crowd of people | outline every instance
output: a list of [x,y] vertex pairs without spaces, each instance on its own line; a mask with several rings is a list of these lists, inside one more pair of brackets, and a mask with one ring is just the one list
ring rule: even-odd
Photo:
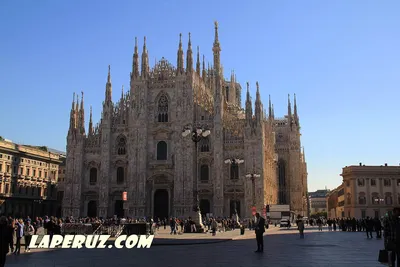
[[[63,224],[70,224],[115,225],[148,222],[152,227],[153,233],[161,227],[165,229],[169,226],[171,234],[193,233],[198,232],[195,221],[190,217],[186,219],[172,218],[157,219],[155,220],[147,218],[87,218],[79,218],[67,217],[64,219],[53,217],[37,217],[32,220],[29,216],[25,219],[1,216],[0,219],[0,234],[1,238],[0,247],[0,267],[4,266],[7,253],[8,254],[20,255],[21,251],[21,247],[23,242],[25,252],[30,252],[29,246],[32,236],[37,234],[38,229],[43,228],[45,233],[51,236],[55,234],[63,234]],[[398,267],[400,267],[400,208],[395,208],[393,213],[383,218],[372,218],[368,217],[364,219],[348,218],[312,218],[305,220],[299,215],[296,222],[300,233],[300,238],[304,238],[304,234],[305,224],[312,226],[316,225],[321,232],[324,226],[327,226],[328,231],[366,232],[368,238],[373,238],[373,231],[377,239],[382,238],[382,230],[384,234],[384,246],[387,251],[391,251],[389,260],[393,267],[396,260]],[[204,218],[203,224],[206,230],[214,235],[219,231],[227,231],[235,229],[239,227],[247,227],[257,233],[264,233],[260,229],[260,223],[261,219],[251,220],[251,219],[239,222],[229,218]],[[258,248],[256,252],[263,252],[263,244],[260,238],[257,239]],[[268,223],[264,219],[265,228],[268,228]]]

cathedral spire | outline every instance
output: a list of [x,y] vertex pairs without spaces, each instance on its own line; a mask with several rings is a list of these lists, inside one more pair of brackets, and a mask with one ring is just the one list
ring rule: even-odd
[[256,93],[255,110],[255,116],[257,124],[261,124],[262,118],[263,109],[260,95],[259,88],[259,84],[257,80],[256,85],[256,89],[257,87]]
[[105,101],[107,103],[111,103],[112,101],[112,92],[111,75],[111,68],[109,64],[108,69],[108,74],[106,86]]
[[184,56],[182,46],[182,35],[180,32],[179,39],[179,45],[177,55],[177,74],[183,74],[184,72]]
[[214,64],[215,71],[217,72],[217,75],[220,75],[221,68],[220,61],[220,52],[221,50],[219,41],[218,30],[218,23],[219,22],[215,21],[215,35],[214,39],[213,48]]
[[249,89],[249,82],[246,83],[247,88],[246,97],[245,110],[246,122],[247,126],[251,126],[253,113],[252,104]]
[[77,115],[79,111],[79,97],[77,93],[76,95],[76,98],[75,111]]
[[271,97],[269,94],[269,104],[268,115],[271,120],[272,117],[272,108],[271,101]]
[[291,107],[290,94],[288,94],[288,116],[287,114],[288,118],[288,122],[291,128],[292,128],[293,122],[292,112]]
[[93,133],[93,128],[92,113],[92,106],[90,106],[90,114],[89,123],[89,127],[88,132],[89,130],[89,135],[92,135]]
[[236,83],[235,79],[234,70],[232,70],[231,75],[230,83],[229,94],[229,99],[228,99],[230,103],[235,104],[236,104]]
[[142,55],[142,59],[141,64],[142,62],[141,69],[141,74],[142,78],[147,78],[149,71],[149,64],[148,53],[146,45],[146,37],[144,37],[144,41]]
[[272,117],[274,120],[274,104],[272,104]]
[[186,69],[187,73],[192,73],[193,71],[193,57],[192,53],[191,38],[191,33],[189,33],[188,47],[187,54],[187,64]]
[[296,95],[295,93],[294,96],[294,117],[295,123],[298,127],[299,125],[299,120],[297,110]]
[[199,76],[201,76],[200,63],[200,57],[199,46],[197,46],[197,54],[196,67],[196,71]]
[[139,61],[138,44],[137,37],[135,37],[135,45],[133,57],[132,72],[132,78],[137,79],[139,76]]
[[204,83],[206,83],[207,77],[207,73],[205,67],[205,57],[203,53],[202,71],[202,78]]
[[79,124],[82,135],[83,134],[85,133],[85,120],[84,103],[84,94],[82,90],[81,95],[81,100],[79,114]]
[[70,114],[70,125],[69,129],[71,130],[76,128],[76,124],[75,107],[75,91],[73,94],[73,100],[71,109]]

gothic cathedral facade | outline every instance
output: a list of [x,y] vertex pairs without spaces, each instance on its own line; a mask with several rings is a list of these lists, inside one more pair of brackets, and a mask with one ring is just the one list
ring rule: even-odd
[[[163,58],[151,69],[145,38],[140,63],[137,40],[134,51],[129,93],[122,93],[120,101],[114,104],[111,97],[112,91],[111,74],[109,68],[102,114],[100,123],[93,125],[91,109],[88,130],[86,134],[83,94],[80,103],[77,96],[73,101],[70,116],[70,125],[67,137],[67,157],[65,187],[62,212],[64,216],[110,217],[114,215],[128,217],[152,217],[187,216],[195,203],[194,191],[198,196],[201,213],[221,217],[231,216],[235,206],[240,217],[251,217],[253,207],[262,212],[266,204],[291,204],[291,210],[297,214],[307,214],[307,173],[304,153],[301,149],[299,120],[295,99],[293,114],[289,98],[287,115],[282,119],[275,118],[273,106],[269,100],[268,116],[263,109],[258,82],[254,110],[248,83],[244,109],[241,105],[241,87],[232,72],[230,80],[224,78],[220,57],[221,50],[218,35],[218,26],[216,22],[213,49],[213,65],[206,68],[204,58],[201,62],[198,48],[196,64],[193,56],[190,33],[185,63],[181,39],[179,43],[176,68]],[[210,135],[195,145],[191,138],[184,138],[181,133],[186,126],[210,130]],[[243,159],[243,165],[225,164],[226,159]],[[258,174],[256,178],[248,178],[251,174]]]

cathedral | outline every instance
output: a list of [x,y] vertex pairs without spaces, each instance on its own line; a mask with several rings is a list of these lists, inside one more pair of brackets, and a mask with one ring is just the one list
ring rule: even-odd
[[[223,66],[220,61],[221,50],[218,33],[218,24],[215,22],[215,34],[212,48],[213,60],[212,65],[206,64],[197,47],[197,54],[193,55],[190,33],[185,58],[181,35],[178,47],[176,67],[163,58],[151,68],[145,37],[140,57],[136,38],[134,50],[129,92],[122,92],[119,102],[113,103],[111,71],[109,66],[101,119],[98,124],[93,125],[91,108],[88,130],[85,126],[84,94],[80,98],[74,94],[67,137],[67,153],[65,189],[62,207],[63,216],[73,216],[108,217],[112,216],[165,218],[170,216],[183,217],[191,213],[194,206],[199,206],[201,214],[218,217],[229,216],[236,213],[242,218],[251,217],[254,210],[261,212],[268,204],[288,204],[293,213],[307,215],[307,168],[300,140],[300,126],[295,96],[293,106],[289,97],[287,114],[282,118],[275,118],[273,105],[269,98],[268,113],[264,109],[260,94],[260,86],[257,81],[255,101],[251,99],[248,82],[244,109],[241,101],[242,89],[233,71],[228,79],[224,78]],[[184,131],[192,135],[185,136]]]

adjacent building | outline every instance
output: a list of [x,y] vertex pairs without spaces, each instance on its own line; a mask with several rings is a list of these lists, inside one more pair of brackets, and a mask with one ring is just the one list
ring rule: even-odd
[[61,215],[61,203],[57,201],[57,187],[59,167],[61,163],[60,154],[52,152],[47,147],[43,147],[16,144],[9,140],[0,137],[0,214],[10,215],[18,217],[52,215]]
[[[179,42],[175,67],[164,58],[151,67],[145,37],[141,57],[139,53],[137,39],[134,50],[129,92],[123,91],[118,103],[112,101],[112,91],[111,72],[109,68],[100,123],[95,125],[92,120],[92,110],[90,109],[89,127],[86,128],[83,95],[80,101],[74,96],[70,113],[70,122],[67,138],[67,154],[63,209],[63,215],[99,217],[116,216],[148,216],[163,218],[171,216],[188,216],[198,197],[202,213],[217,216],[231,216],[236,205],[240,217],[250,217],[254,206],[260,213],[267,204],[288,204],[293,212],[300,215],[307,210],[307,168],[300,140],[300,124],[295,97],[293,105],[288,98],[287,113],[283,118],[275,118],[273,105],[269,99],[268,115],[261,100],[261,87],[257,82],[255,102],[251,97],[248,82],[244,109],[241,102],[242,88],[232,71],[230,78],[225,78],[220,58],[221,47],[216,22],[211,68],[197,48],[197,55],[193,52],[190,33],[185,62],[181,36]],[[182,138],[182,131],[186,128],[208,130],[212,133],[200,141],[196,149],[191,137]],[[240,165],[230,165],[223,162],[228,159],[241,159],[245,162]],[[247,173],[261,175],[254,179],[246,178]],[[123,192],[127,192],[127,201],[122,200]]]
[[310,206],[310,215],[320,212],[327,212],[327,202],[326,197],[330,190],[326,189],[322,189],[324,190],[318,190],[314,192],[309,192],[308,194]]
[[344,217],[344,188],[342,183],[341,185],[327,193],[326,199],[327,209],[327,214],[328,218],[340,218]]
[[393,208],[400,205],[400,166],[389,166],[386,164],[379,166],[366,166],[360,163],[359,166],[348,166],[344,167],[341,176],[343,177],[344,197],[344,217],[353,217],[357,218],[374,217],[379,217],[383,216],[387,213],[391,213]]

